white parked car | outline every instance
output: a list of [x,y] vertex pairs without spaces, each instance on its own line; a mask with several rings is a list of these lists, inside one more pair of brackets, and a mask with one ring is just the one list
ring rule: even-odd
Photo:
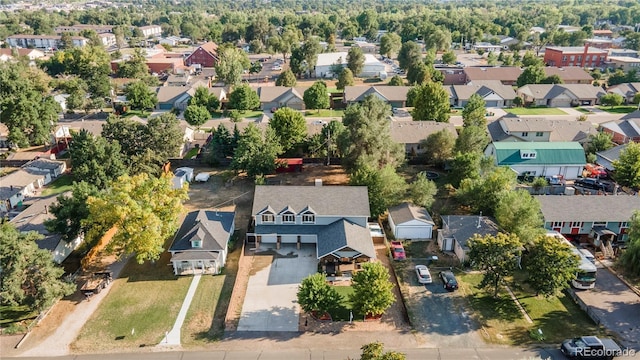
[[432,282],[432,278],[427,266],[423,265],[415,265],[415,270],[418,282],[421,284],[431,284]]

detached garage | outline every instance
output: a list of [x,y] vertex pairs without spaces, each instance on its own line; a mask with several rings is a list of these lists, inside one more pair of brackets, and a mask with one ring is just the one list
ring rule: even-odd
[[435,224],[427,210],[406,202],[389,209],[389,215],[388,220],[393,234],[396,239],[409,239],[413,240],[430,239],[432,238],[433,228]]

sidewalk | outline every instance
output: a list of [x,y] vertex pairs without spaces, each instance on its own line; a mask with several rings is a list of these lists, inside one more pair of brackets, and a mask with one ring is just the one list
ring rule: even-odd
[[165,336],[158,346],[181,346],[181,328],[183,324],[197,288],[202,275],[203,274],[195,274],[193,278],[173,327]]

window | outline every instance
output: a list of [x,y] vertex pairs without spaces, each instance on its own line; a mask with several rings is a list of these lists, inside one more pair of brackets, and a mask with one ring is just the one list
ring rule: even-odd
[[570,61],[574,61],[575,60],[575,56],[571,55],[573,56],[570,56]]
[[304,213],[302,216],[302,222],[305,223],[314,223],[315,221],[315,214],[311,213]]
[[567,60],[567,56],[563,56],[562,59],[562,61],[566,61]]
[[195,248],[201,248],[202,246],[202,241],[198,240],[194,241],[192,241],[192,247]]
[[262,222],[274,222],[274,215],[270,213],[266,213],[262,215]]
[[574,228],[580,228],[582,227],[582,223],[580,222],[571,222],[571,227]]
[[627,222],[620,222],[620,226],[618,227],[623,228],[627,228],[629,227],[629,223]]
[[563,225],[563,223],[561,222],[553,222],[552,225],[553,228],[561,228]]
[[522,132],[522,137],[528,137],[528,132]]
[[577,61],[582,61],[582,55],[580,55],[577,57]]
[[283,223],[294,223],[295,221],[295,215],[293,214],[287,213],[282,215],[282,219]]
[[536,152],[531,150],[520,150],[520,153],[521,159],[535,159],[537,156]]
[[596,226],[606,227],[607,223],[608,222],[594,222],[593,224],[594,228]]
[[536,135],[534,136],[538,137],[542,137],[543,136],[543,132],[536,132]]

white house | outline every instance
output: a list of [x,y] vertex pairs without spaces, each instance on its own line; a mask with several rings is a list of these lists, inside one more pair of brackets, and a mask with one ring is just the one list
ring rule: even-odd
[[183,275],[200,273],[207,274],[219,274],[226,262],[229,241],[235,230],[235,212],[227,212],[211,210],[197,210],[187,214],[169,250],[175,275]]
[[432,231],[435,224],[427,210],[421,207],[405,202],[404,203],[388,209],[389,213],[388,220],[393,234],[396,239],[408,239],[415,240],[432,238]]
[[490,235],[495,236],[498,232],[498,226],[493,220],[487,217],[478,216],[441,215],[443,229],[439,230],[437,239],[438,247],[443,251],[453,251],[461,262],[465,262],[467,260],[466,256],[469,249],[467,244],[468,240],[472,238],[476,234],[481,236]]
[[51,178],[56,178],[62,174],[66,171],[66,162],[62,161],[51,160],[43,158],[38,158],[40,159],[33,160],[24,165],[23,168],[25,169],[44,172],[48,172]]
[[[348,52],[335,52],[333,53],[322,53],[318,55],[318,57],[315,69],[315,76],[320,78],[339,76],[333,73],[333,69],[338,65],[346,68]],[[372,54],[366,53],[368,54],[364,54],[365,60],[363,68],[360,74],[356,75],[360,77],[377,77],[380,73],[385,71],[385,64],[381,62]]]

